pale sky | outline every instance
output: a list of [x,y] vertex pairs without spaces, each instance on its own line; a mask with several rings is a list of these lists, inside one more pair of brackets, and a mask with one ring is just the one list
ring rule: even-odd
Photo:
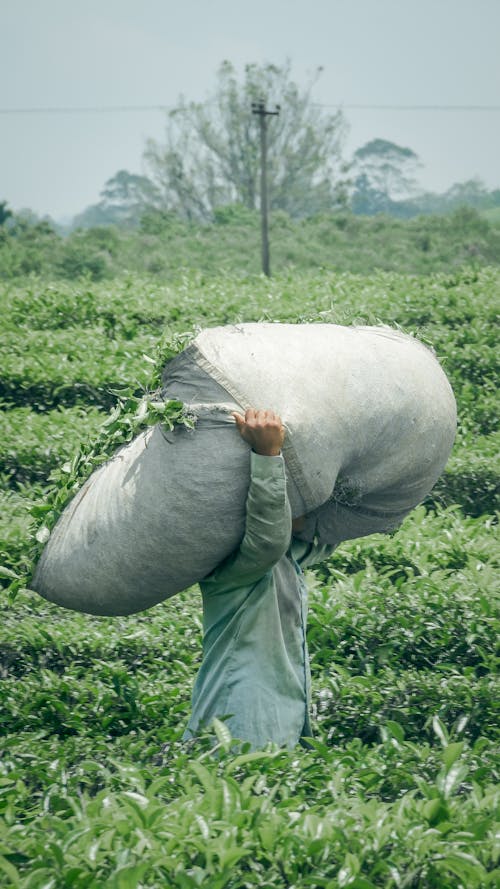
[[[199,102],[209,98],[219,64],[227,58],[241,70],[247,62],[283,64],[290,57],[294,81],[305,86],[307,75],[321,65],[325,69],[313,92],[314,101],[337,107],[352,104],[399,105],[500,105],[500,0],[196,0],[0,0],[0,109],[126,105],[175,105],[180,94]],[[0,197],[17,210],[26,207],[58,219],[76,214],[98,199],[103,183],[121,168],[143,173],[142,155],[147,137],[162,139],[164,114],[158,111],[117,113],[0,113]],[[480,176],[489,187],[500,187],[500,111],[412,111],[344,109],[349,128],[345,157],[372,138],[383,138],[414,149],[423,165],[419,181],[424,188],[441,192],[455,182]]]

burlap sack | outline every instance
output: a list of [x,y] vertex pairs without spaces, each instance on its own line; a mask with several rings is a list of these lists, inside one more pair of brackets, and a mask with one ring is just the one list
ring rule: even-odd
[[289,497],[294,515],[309,514],[304,534],[331,543],[393,528],[430,490],[444,468],[456,431],[456,406],[451,388],[435,356],[415,339],[387,328],[308,324],[298,325],[259,323],[206,329],[165,368],[163,397],[180,397],[198,418],[194,431],[180,428],[169,434],[160,425],[141,434],[92,475],[63,513],[43,552],[31,587],[50,600],[76,610],[98,614],[125,614],[143,610],[200,580],[236,547],[244,531],[244,510],[249,478],[248,448],[237,431],[230,411],[254,406],[272,408],[281,415],[288,431],[285,446]]

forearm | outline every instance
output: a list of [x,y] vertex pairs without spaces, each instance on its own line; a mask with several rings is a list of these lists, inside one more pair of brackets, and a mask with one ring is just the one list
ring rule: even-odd
[[242,585],[255,582],[267,573],[288,549],[291,537],[291,512],[286,491],[286,476],[283,456],[269,457],[250,452],[251,476],[246,505],[246,520],[245,533],[239,548],[201,584],[205,592],[221,593]]
[[251,479],[246,506],[246,524],[245,535],[240,548],[240,555],[251,562],[264,566],[273,565],[287,550],[291,537],[291,512],[286,490],[286,478],[284,458],[280,456],[271,457],[258,455],[251,452]]

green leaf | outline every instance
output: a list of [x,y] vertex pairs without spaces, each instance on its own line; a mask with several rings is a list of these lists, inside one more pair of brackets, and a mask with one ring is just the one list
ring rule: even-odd
[[2,855],[0,855],[0,869],[8,878],[11,886],[20,886],[20,875],[16,867]]
[[434,799],[426,801],[423,806],[423,812],[425,817],[432,826],[436,825],[449,818],[449,810],[447,804],[439,797]]
[[232,740],[231,732],[225,723],[220,720],[215,716],[212,721],[212,725],[217,738],[224,750],[229,750]]
[[468,776],[468,770],[467,766],[463,765],[459,762],[455,762],[450,767],[445,770],[444,774],[440,773],[438,776],[437,782],[438,786],[445,798],[449,798],[456,790],[463,781]]
[[275,849],[276,833],[276,827],[271,823],[263,824],[258,828],[258,832],[263,848],[268,851]]
[[204,840],[208,840],[210,836],[210,830],[208,825],[205,819],[199,814],[195,814],[195,819],[200,829],[201,834]]
[[225,770],[226,774],[230,774],[236,770],[247,764],[264,760],[271,760],[274,758],[274,754],[263,751],[253,751],[246,754],[241,754],[235,757],[225,766]]
[[116,871],[113,878],[113,882],[116,881],[115,886],[116,884],[117,889],[137,889],[149,867],[149,863],[142,863],[134,865],[126,866]]
[[147,399],[143,398],[139,403],[137,411],[135,415],[134,419],[140,423],[145,419],[148,413],[148,406]]
[[361,865],[358,857],[350,852],[347,852],[345,856],[344,863],[337,875],[338,884],[340,888],[351,886],[354,879],[359,873]]
[[399,743],[404,743],[405,737],[405,733],[403,728],[400,723],[392,720],[387,720],[385,723],[391,734]]
[[190,768],[196,775],[206,792],[213,790],[213,777],[205,766],[199,762],[195,760],[190,763]]
[[0,566],[0,577],[4,577],[10,579],[17,580],[21,580],[20,576],[10,569],[4,566]]
[[467,889],[473,889],[477,886],[480,886],[486,874],[485,869],[479,860],[472,855],[458,850],[448,852],[442,860],[441,864],[461,879],[467,881]]
[[438,716],[434,715],[432,722],[433,731],[439,739],[443,746],[446,747],[449,741],[449,736],[446,728]]
[[464,742],[463,741],[459,742],[454,742],[447,745],[442,754],[443,761],[446,767],[449,769],[462,753],[464,746]]
[[103,428],[107,427],[111,425],[120,417],[122,410],[120,405],[116,405],[112,410],[107,418],[101,425]]

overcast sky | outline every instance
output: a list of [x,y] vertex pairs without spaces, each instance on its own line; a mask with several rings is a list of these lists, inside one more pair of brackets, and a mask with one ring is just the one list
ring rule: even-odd
[[[249,62],[281,64],[290,57],[295,81],[305,85],[308,74],[321,65],[325,69],[313,92],[315,101],[334,106],[357,104],[391,105],[500,105],[500,0],[199,0],[0,0],[0,109],[120,105],[174,105],[180,94],[199,101],[209,97],[220,61],[229,58],[240,70]],[[0,197],[16,209],[28,207],[57,219],[70,216],[97,201],[104,182],[121,168],[141,173],[145,138],[163,138],[164,113],[149,112],[67,114],[43,113],[0,114]],[[480,176],[489,187],[500,187],[500,111],[404,111],[344,110],[349,127],[345,156],[376,136],[412,148],[422,160],[421,186],[442,192],[454,182]]]

